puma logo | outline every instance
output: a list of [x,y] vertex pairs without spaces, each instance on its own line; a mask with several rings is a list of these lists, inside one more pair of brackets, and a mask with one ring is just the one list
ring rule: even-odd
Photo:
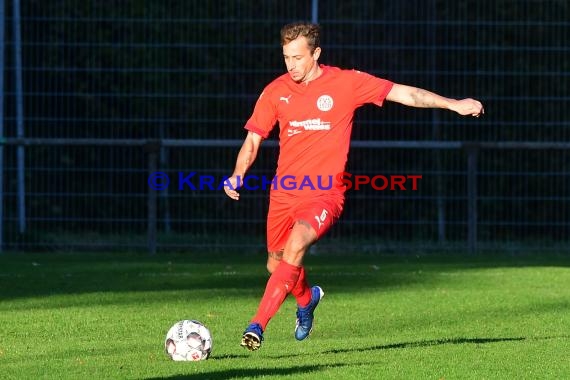
[[289,99],[290,99],[292,95],[287,96],[289,97],[279,97],[281,98],[278,100],[283,101],[288,104],[289,104]]
[[315,218],[317,220],[318,226],[319,231],[322,226],[323,226],[328,214],[327,210],[325,209],[323,209],[321,214],[320,216],[316,215]]

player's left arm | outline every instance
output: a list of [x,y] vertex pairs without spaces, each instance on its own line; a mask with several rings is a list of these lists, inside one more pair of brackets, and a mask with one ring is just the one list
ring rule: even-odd
[[395,83],[385,99],[387,100],[399,103],[408,106],[422,108],[438,108],[450,110],[465,116],[469,115],[477,117],[484,113],[483,105],[477,100],[469,98],[459,100],[445,97],[421,88],[414,87]]

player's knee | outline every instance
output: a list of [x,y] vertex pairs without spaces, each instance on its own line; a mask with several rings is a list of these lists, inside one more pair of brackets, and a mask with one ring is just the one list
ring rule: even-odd
[[269,273],[273,273],[281,261],[283,257],[283,251],[279,251],[277,252],[268,252],[268,258],[266,267]]
[[303,253],[316,241],[317,235],[314,229],[307,221],[299,220],[293,228],[289,241],[289,250],[294,252]]
[[278,264],[278,262],[272,261],[268,261],[266,267],[269,273],[272,274],[275,270]]
[[304,258],[306,252],[310,246],[310,242],[300,236],[291,236],[287,244],[284,255],[284,261],[292,265],[298,266],[302,265]]
[[292,254],[299,255],[303,255],[310,246],[312,242],[306,236],[302,235],[292,235],[289,240],[287,245],[288,250],[287,251]]

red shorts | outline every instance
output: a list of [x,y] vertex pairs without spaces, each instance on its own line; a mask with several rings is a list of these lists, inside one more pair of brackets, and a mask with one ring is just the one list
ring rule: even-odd
[[291,232],[293,226],[296,221],[301,220],[310,223],[317,233],[317,239],[321,238],[332,226],[339,218],[343,210],[344,200],[344,196],[336,194],[323,194],[308,198],[301,198],[285,193],[271,193],[267,222],[267,246],[268,252],[277,252],[283,250]]

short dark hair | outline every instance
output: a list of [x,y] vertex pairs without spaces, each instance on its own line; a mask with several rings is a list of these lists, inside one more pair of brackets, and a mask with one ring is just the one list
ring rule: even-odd
[[285,45],[299,37],[306,37],[310,51],[313,53],[315,49],[320,46],[320,28],[318,24],[307,22],[295,22],[286,25],[282,27],[281,32],[281,46]]

